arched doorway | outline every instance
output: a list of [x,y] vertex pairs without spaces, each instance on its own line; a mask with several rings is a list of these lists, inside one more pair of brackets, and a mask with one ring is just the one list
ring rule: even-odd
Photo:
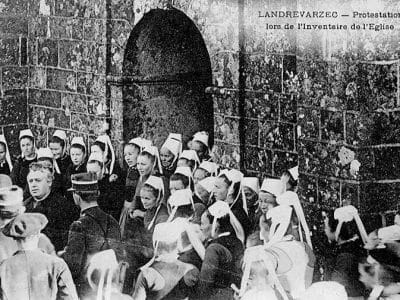
[[195,131],[204,130],[210,132],[210,141],[213,142],[213,106],[211,97],[205,94],[206,87],[211,85],[212,79],[210,58],[201,34],[193,22],[182,11],[172,8],[167,10],[159,9],[152,10],[145,14],[133,29],[128,40],[123,65],[123,103],[124,109],[123,118],[124,140],[140,135],[153,139],[158,147],[170,132],[178,132],[183,134],[184,141],[188,140]]

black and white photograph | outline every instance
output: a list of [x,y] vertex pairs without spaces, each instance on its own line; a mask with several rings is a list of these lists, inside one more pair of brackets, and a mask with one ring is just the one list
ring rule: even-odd
[[0,300],[365,300],[400,300],[400,0],[0,0]]

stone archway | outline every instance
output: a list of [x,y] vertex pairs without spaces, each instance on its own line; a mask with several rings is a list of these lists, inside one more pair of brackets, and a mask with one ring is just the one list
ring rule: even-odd
[[125,52],[123,68],[123,105],[124,109],[123,122],[124,140],[140,135],[153,139],[158,147],[170,132],[179,132],[183,134],[184,142],[188,140],[193,133],[199,130],[207,130],[210,134],[210,141],[213,142],[213,106],[211,97],[205,93],[206,87],[210,86],[212,81],[211,64],[208,52],[201,34],[193,22],[182,11],[172,8],[167,10],[159,9],[154,9],[145,14],[133,29],[128,40]]

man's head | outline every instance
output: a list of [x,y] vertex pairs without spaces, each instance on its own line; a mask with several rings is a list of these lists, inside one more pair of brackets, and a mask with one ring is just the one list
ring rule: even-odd
[[27,177],[28,187],[29,185],[29,191],[31,195],[34,199],[40,200],[50,193],[53,179],[52,173],[50,169],[45,167],[39,163],[32,163]]
[[81,173],[77,174],[71,175],[71,179],[72,187],[68,190],[73,192],[74,201],[77,206],[82,207],[88,204],[96,203],[98,199],[99,194],[98,183],[97,177],[95,173]]
[[25,207],[23,205],[23,193],[22,189],[16,186],[12,186],[12,182],[10,177],[4,174],[0,174],[0,228],[4,227],[7,224],[14,218],[25,211]]

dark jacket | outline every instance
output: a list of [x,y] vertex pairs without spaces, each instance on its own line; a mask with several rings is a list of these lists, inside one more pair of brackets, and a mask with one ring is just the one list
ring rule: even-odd
[[60,170],[61,175],[64,177],[66,173],[67,169],[72,162],[70,156],[66,154],[62,157],[58,158],[56,161],[58,166]]
[[109,177],[110,176],[106,175],[98,182],[100,194],[98,201],[98,206],[106,213],[111,215],[118,221],[124,204],[124,195],[123,197],[124,188],[120,180],[112,182],[109,181]]
[[360,241],[356,240],[356,241],[347,242],[343,244],[336,246],[335,252],[336,260],[335,258],[332,274],[330,280],[338,282],[344,286],[349,297],[367,296],[365,286],[359,281],[359,277],[358,264],[362,259],[366,257],[366,251],[362,247]]
[[240,262],[244,252],[244,247],[238,238],[231,232],[228,236],[221,236],[211,241],[211,242],[206,249],[205,256],[201,269],[199,279],[199,283],[197,289],[197,293],[192,297],[200,299],[206,299],[210,297],[217,297],[221,293],[220,289],[230,289],[230,285],[233,283],[240,287],[241,273]]
[[86,273],[85,267],[91,255],[104,250],[113,249],[116,253],[118,260],[124,259],[123,249],[121,247],[121,237],[118,222],[111,216],[103,211],[97,206],[82,211],[80,217],[77,221],[73,222],[69,230],[68,241],[63,257],[71,271],[73,277],[78,289],[78,293],[82,293],[87,287],[87,282],[85,277]]
[[3,261],[0,265],[0,299],[50,299],[77,300],[77,292],[69,270],[65,262],[60,258],[46,254],[39,250],[32,250],[28,251],[18,251],[11,257]]
[[38,202],[32,197],[30,197],[23,202],[26,208],[26,212],[36,212],[44,214],[48,220],[48,224],[42,232],[48,236],[57,251],[62,250],[65,246],[67,242],[69,228],[72,222],[78,219],[79,215],[79,211],[77,207],[68,201],[61,195],[52,191],[45,199]]
[[26,160],[26,159],[19,156],[14,164],[13,169],[10,176],[14,185],[17,185],[23,189],[24,189],[27,183],[27,178],[29,171],[29,166],[32,162],[36,162],[37,160],[36,158],[32,160]]
[[10,172],[10,167],[7,161],[3,161],[5,162],[0,163],[0,174],[4,174],[10,176],[11,170]]
[[132,202],[134,198],[135,193],[137,184],[138,184],[140,175],[136,167],[130,167],[132,168],[128,168],[125,172],[125,195],[124,199],[125,201]]

